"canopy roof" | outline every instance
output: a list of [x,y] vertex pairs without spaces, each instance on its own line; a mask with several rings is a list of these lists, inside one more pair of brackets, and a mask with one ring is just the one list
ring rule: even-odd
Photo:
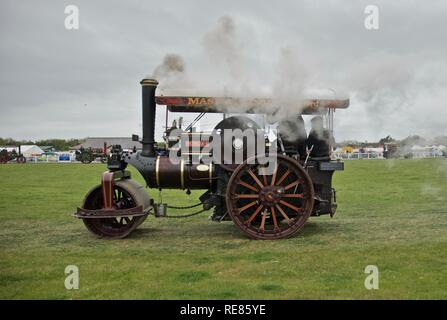
[[[196,112],[225,113],[230,112],[235,113],[239,112],[243,113],[266,114],[272,114],[281,109],[281,106],[284,106],[284,101],[264,98],[242,98],[220,97],[183,96],[182,96],[156,96],[155,99],[157,105],[166,105],[171,112]],[[342,100],[334,99],[307,99],[296,104],[297,113],[306,114],[322,114],[326,113],[328,109],[346,109],[349,105],[349,99]],[[291,103],[287,102],[288,106]]]

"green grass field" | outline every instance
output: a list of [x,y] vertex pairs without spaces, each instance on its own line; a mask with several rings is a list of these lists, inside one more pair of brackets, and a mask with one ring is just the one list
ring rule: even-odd
[[[337,191],[339,207],[335,217],[312,217],[298,236],[282,241],[253,241],[241,234],[231,222],[217,223],[207,220],[209,212],[187,219],[157,219],[151,216],[129,238],[122,240],[99,240],[89,234],[82,222],[71,216],[87,191],[100,180],[100,173],[106,170],[104,165],[34,164],[0,166],[0,299],[7,299],[248,299],[447,299],[447,159],[418,160],[350,161],[345,163],[346,171],[336,174],[334,184]],[[163,199],[171,205],[188,205],[196,202],[200,192],[195,192],[189,197],[182,191],[165,191]],[[377,265],[380,272],[380,289],[367,291],[364,286],[365,275],[364,270],[366,265]],[[79,266],[80,290],[67,290],[64,286],[66,265]],[[150,194],[158,201],[158,192],[150,189]],[[134,178],[142,183],[141,177],[133,170]]]

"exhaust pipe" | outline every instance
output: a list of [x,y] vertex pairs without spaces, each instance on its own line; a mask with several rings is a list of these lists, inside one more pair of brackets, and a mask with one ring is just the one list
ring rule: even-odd
[[143,79],[140,83],[142,86],[142,131],[143,135],[141,143],[142,143],[142,150],[141,155],[148,157],[155,157],[155,142],[154,138],[155,130],[155,122],[156,110],[155,93],[158,83],[155,79]]

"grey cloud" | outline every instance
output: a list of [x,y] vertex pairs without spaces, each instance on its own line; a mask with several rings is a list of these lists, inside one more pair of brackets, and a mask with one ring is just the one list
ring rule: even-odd
[[[368,31],[363,28],[364,7],[372,1],[282,1],[275,3],[260,1],[73,1],[68,3],[57,1],[5,1],[0,3],[0,33],[2,41],[0,47],[0,136],[19,138],[106,136],[130,135],[141,131],[139,80],[147,74],[151,74],[168,53],[179,54],[185,63],[184,76],[180,82],[170,80],[173,86],[200,94],[224,89],[231,92],[255,94],[274,94],[298,92],[304,87],[333,89],[340,95],[351,95],[351,108],[336,113],[336,139],[377,139],[388,134],[400,138],[410,134],[436,135],[445,134],[447,69],[444,19],[447,12],[447,2],[434,0],[429,4],[413,1],[373,1],[380,8],[380,31]],[[67,32],[64,27],[64,6],[75,3],[80,8],[80,30]],[[221,39],[217,44],[227,44],[215,52],[219,20],[230,16],[230,38]],[[160,107],[157,131],[160,138],[164,114]],[[220,117],[210,115],[203,124],[208,127]],[[293,65],[282,65],[284,53]],[[232,45],[234,50],[225,52]]]

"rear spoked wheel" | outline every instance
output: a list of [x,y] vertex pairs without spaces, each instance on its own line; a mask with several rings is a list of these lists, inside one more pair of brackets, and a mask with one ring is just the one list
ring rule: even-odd
[[266,163],[265,158],[256,157],[247,160],[236,169],[230,179],[226,193],[226,202],[228,211],[236,226],[249,236],[255,239],[269,240],[287,238],[297,233],[303,226],[312,212],[314,201],[314,193],[312,181],[304,168],[295,160],[289,157],[278,154],[275,159],[271,154],[269,158],[270,164],[261,164]]
[[93,162],[94,158],[92,154],[88,152],[83,152],[80,159],[83,164],[91,164],[89,163]]
[[21,164],[26,163],[26,159],[23,155],[19,155],[16,160],[18,164],[19,163]]

